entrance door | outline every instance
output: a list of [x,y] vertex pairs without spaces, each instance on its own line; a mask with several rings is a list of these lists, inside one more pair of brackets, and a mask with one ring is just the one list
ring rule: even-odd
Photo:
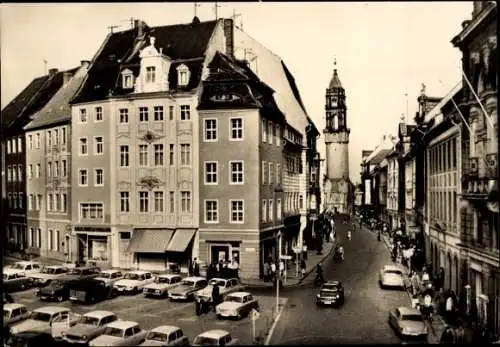
[[230,253],[229,255],[230,248],[229,250],[229,245],[211,245],[211,262],[217,262],[221,260],[224,261],[228,261],[229,259]]

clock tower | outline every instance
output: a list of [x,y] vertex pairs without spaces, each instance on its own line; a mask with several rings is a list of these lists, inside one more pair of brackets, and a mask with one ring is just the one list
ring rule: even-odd
[[342,213],[349,213],[351,207],[350,203],[352,192],[352,185],[349,178],[349,138],[350,130],[347,125],[346,102],[346,98],[345,91],[339,78],[335,60],[333,74],[326,92],[326,102],[325,106],[326,118],[326,126],[324,130],[324,135],[326,147],[326,173],[324,190],[325,194],[325,207],[327,211]]

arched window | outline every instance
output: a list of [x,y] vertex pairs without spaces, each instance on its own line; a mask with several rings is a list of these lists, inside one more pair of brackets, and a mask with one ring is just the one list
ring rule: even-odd
[[339,123],[338,117],[339,116],[335,115],[333,117],[333,130],[337,130],[339,125],[338,123]]

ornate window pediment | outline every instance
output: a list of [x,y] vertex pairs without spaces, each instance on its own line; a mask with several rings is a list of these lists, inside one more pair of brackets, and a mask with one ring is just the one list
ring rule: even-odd
[[190,78],[190,71],[188,67],[184,64],[180,64],[176,69],[178,74],[178,85],[181,86],[187,86],[189,82]]
[[130,89],[134,87],[134,77],[132,71],[128,69],[125,69],[121,72],[122,76],[122,85],[123,89]]
[[157,177],[153,176],[146,176],[139,179],[138,185],[146,189],[151,190],[160,186],[163,185],[163,181],[162,183]]

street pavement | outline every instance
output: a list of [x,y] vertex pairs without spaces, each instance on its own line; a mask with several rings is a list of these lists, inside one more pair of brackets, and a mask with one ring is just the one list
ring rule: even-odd
[[391,260],[384,242],[378,242],[375,234],[365,230],[353,230],[351,240],[347,240],[346,233],[349,226],[337,222],[337,238],[344,247],[345,251],[345,261],[337,265],[330,256],[324,263],[324,271],[326,280],[339,280],[343,282],[345,289],[345,304],[340,308],[316,308],[315,299],[318,289],[313,287],[314,273],[307,279],[305,285],[292,291],[287,291],[288,302],[269,342],[270,345],[333,344],[396,344],[402,342],[387,323],[389,310],[399,306],[409,306],[410,302],[406,291],[380,289],[378,283],[378,272],[384,265],[391,264]]

